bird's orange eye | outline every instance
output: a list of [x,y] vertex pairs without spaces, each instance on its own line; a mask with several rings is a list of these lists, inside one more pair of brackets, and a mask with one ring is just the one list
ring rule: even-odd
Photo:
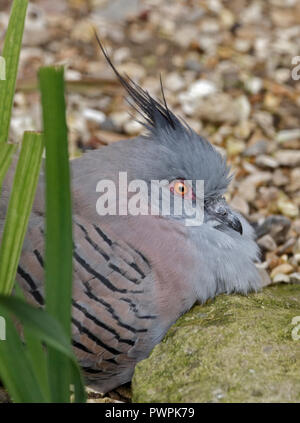
[[183,183],[185,182],[179,181],[178,181],[174,183],[174,191],[178,194],[182,196],[186,195],[187,194],[189,190],[188,186]]

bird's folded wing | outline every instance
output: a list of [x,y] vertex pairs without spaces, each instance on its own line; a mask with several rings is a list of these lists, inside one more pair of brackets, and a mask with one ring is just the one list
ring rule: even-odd
[[[74,216],[73,223],[74,245],[74,257],[72,327],[74,348],[80,363],[90,377],[101,378],[102,381],[113,376],[114,370],[127,367],[130,362],[134,363],[145,357],[150,352],[152,344],[147,332],[157,324],[156,320],[154,294],[154,276],[149,262],[141,253],[123,242],[114,238],[107,230],[89,223],[81,217]],[[29,300],[41,306],[44,306],[44,233],[42,217],[33,216],[30,224],[18,270],[17,279],[24,290]]]

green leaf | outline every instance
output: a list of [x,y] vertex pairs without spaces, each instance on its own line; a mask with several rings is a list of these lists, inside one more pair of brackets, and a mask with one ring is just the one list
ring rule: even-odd
[[[0,295],[0,308],[2,315],[14,314],[22,323],[28,332],[37,340],[45,342],[45,344],[60,352],[69,363],[71,363],[71,370],[74,377],[73,383],[78,387],[78,395],[76,400],[82,402],[85,400],[84,390],[80,370],[68,339],[63,328],[57,320],[46,311],[31,306],[19,298],[8,296]],[[31,365],[30,361],[27,357],[23,360],[27,364]],[[0,344],[0,347],[7,342],[6,340]],[[0,373],[2,378],[2,367],[0,367]],[[8,356],[4,355],[4,360],[7,360]],[[11,337],[7,336],[7,340]],[[70,394],[68,400],[69,402]]]
[[[24,339],[26,346],[25,352],[35,374],[37,380],[45,398],[46,398],[47,402],[51,402],[51,398],[49,385],[48,370],[47,357],[44,346],[40,340],[40,339],[35,336],[29,328],[29,331],[26,324],[23,328]],[[19,285],[15,283],[15,296],[21,300],[26,301],[23,293]]]
[[6,340],[0,341],[0,377],[14,402],[26,402],[30,403],[35,402],[46,402],[35,376],[32,366],[25,353],[25,348],[21,341],[18,333],[7,310],[0,305],[0,315],[4,317],[6,324]]
[[18,162],[14,178],[13,186],[9,201],[0,250],[0,293],[7,294],[11,293],[14,283],[17,268],[32,206],[38,180],[43,149],[43,139],[41,134],[30,132],[25,132]]
[[0,195],[3,181],[7,172],[12,161],[13,155],[17,149],[17,145],[11,144],[0,144]]
[[49,385],[48,370],[47,357],[46,353],[45,348],[39,338],[37,338],[35,334],[25,326],[24,329],[24,340],[26,344],[25,352],[34,372],[36,379],[45,398],[47,402],[51,402],[51,397]]
[[52,316],[44,310],[35,308],[19,298],[5,295],[0,295],[0,306],[7,312],[12,313],[24,324],[28,330],[32,330],[39,338],[69,357],[69,358],[74,359],[74,357],[67,337],[66,336],[64,331],[58,321]]
[[6,142],[8,137],[10,121],[14,95],[20,52],[24,27],[24,23],[28,4],[28,0],[14,0],[11,11],[9,23],[5,38],[3,50],[1,54],[5,61],[6,73],[6,80],[0,80],[0,144]]
[[[46,284],[45,288],[46,296],[46,310],[58,319],[65,331],[67,337],[71,341],[71,309],[72,287],[72,220],[71,207],[70,176],[68,154],[68,143],[64,91],[64,72],[62,67],[45,67],[40,70],[39,75],[43,113],[43,121],[46,153],[46,256]],[[70,369],[64,357],[50,350],[49,355],[49,374],[51,379],[52,397],[55,402],[68,401],[69,393]]]

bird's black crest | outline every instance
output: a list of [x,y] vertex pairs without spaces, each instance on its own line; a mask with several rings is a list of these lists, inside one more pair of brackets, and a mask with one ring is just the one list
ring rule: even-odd
[[112,62],[109,56],[101,42],[96,32],[95,35],[100,48],[107,61],[121,83],[126,90],[132,100],[134,103],[130,105],[144,118],[146,122],[140,122],[150,130],[168,127],[174,129],[177,127],[182,125],[178,118],[168,108],[165,97],[161,77],[160,80],[163,103],[161,103],[156,100],[145,90],[136,83],[127,75],[124,77],[120,74]]
[[[140,122],[150,131],[150,138],[154,141],[158,141],[160,145],[165,146],[164,150],[158,149],[157,152],[167,154],[167,161],[168,165],[172,164],[173,168],[177,170],[182,169],[181,175],[187,175],[186,179],[197,179],[205,181],[205,187],[206,197],[218,195],[225,191],[230,181],[230,167],[227,166],[226,161],[216,149],[205,138],[198,135],[182,118],[178,118],[174,113],[169,110],[165,98],[161,80],[162,103],[156,100],[145,90],[136,83],[128,76],[123,77],[115,67],[97,35],[95,31],[96,38],[101,49],[108,63],[127,92],[130,97],[134,102],[129,104],[143,117],[144,122]],[[148,133],[145,138],[149,138]]]

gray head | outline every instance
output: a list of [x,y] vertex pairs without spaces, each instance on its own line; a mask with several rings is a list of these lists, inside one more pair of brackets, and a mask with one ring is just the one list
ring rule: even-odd
[[[260,280],[253,261],[258,259],[258,249],[253,240],[253,231],[249,224],[236,212],[229,206],[223,196],[231,180],[230,168],[226,163],[226,159],[204,138],[200,136],[194,131],[181,119],[169,110],[162,90],[163,103],[156,101],[148,92],[144,90],[128,77],[123,77],[115,67],[98,39],[100,47],[104,55],[133,102],[132,106],[143,116],[142,124],[147,128],[147,134],[129,142],[122,142],[115,144],[107,150],[110,162],[115,160],[116,171],[128,171],[129,179],[141,179],[146,181],[166,179],[169,183],[169,188],[174,195],[185,196],[193,196],[193,186],[186,186],[183,181],[204,180],[204,225],[185,228],[189,235],[199,249],[201,256],[201,263],[205,262],[210,273],[207,292],[200,296],[204,299],[216,293],[237,291],[245,293],[260,286]],[[185,215],[179,217],[170,215],[177,222],[185,223]]]
[[[228,227],[242,234],[242,225],[237,215],[230,208],[222,195],[226,190],[231,178],[230,174],[230,168],[226,163],[226,159],[204,138],[200,136],[183,121],[170,111],[165,100],[163,89],[161,84],[162,93],[164,104],[160,103],[128,77],[125,79],[117,70],[104,49],[99,39],[97,38],[101,49],[107,60],[134,103],[132,105],[143,117],[142,124],[147,128],[147,134],[138,139],[139,147],[133,142],[120,145],[124,152],[123,157],[127,167],[122,170],[130,169],[130,179],[142,179],[149,181],[154,179],[167,180],[174,186],[174,181],[189,181],[204,180],[205,221],[220,230],[224,230]],[[178,184],[172,192],[179,194],[178,190],[191,191],[193,187]],[[147,166],[143,166],[146,156]]]

